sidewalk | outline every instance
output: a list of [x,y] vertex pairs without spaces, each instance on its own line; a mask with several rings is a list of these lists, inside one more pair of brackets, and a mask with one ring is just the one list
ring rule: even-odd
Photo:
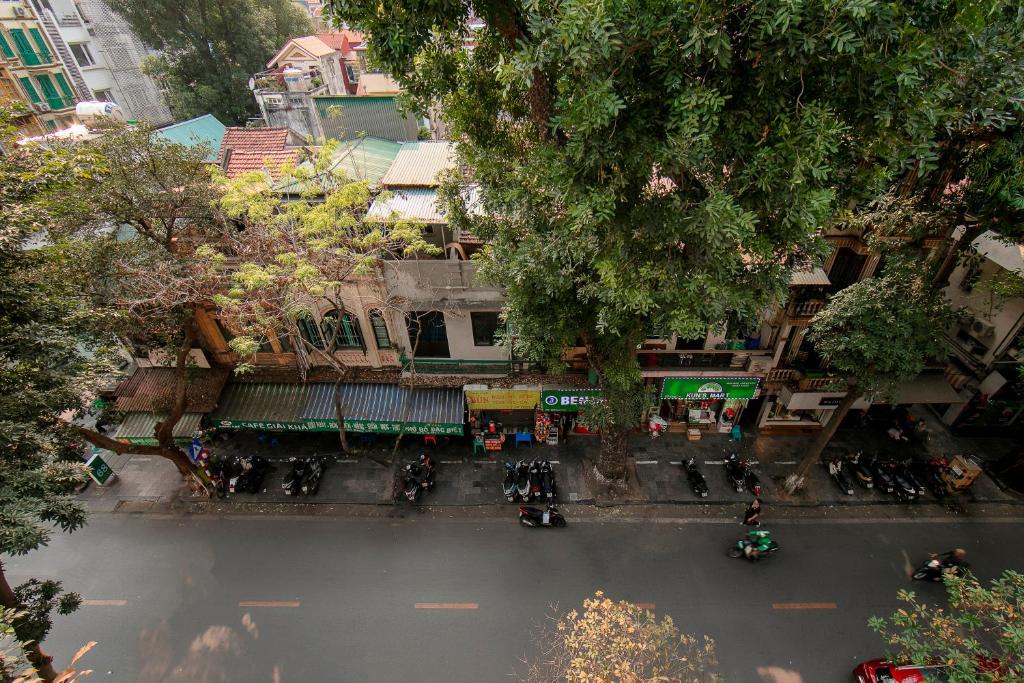
[[[896,505],[896,500],[875,490],[856,489],[852,497],[838,490],[821,464],[813,469],[805,492],[792,498],[781,489],[781,482],[793,469],[814,436],[760,436],[745,434],[741,443],[732,443],[727,435],[707,434],[698,442],[690,442],[681,434],[667,434],[655,439],[639,434],[632,436],[630,468],[636,475],[627,492],[609,496],[594,480],[592,463],[600,444],[595,436],[571,436],[558,446],[511,447],[496,455],[473,455],[467,439],[439,440],[439,446],[424,447],[420,437],[405,438],[397,453],[395,467],[389,466],[394,440],[382,437],[375,446],[361,446],[355,438],[351,455],[341,456],[336,433],[278,435],[274,444],[259,444],[255,434],[240,432],[207,445],[220,455],[260,454],[276,463],[258,494],[233,494],[221,505],[391,505],[395,470],[428,450],[437,464],[437,485],[422,501],[423,506],[464,506],[507,505],[501,490],[505,460],[545,458],[554,464],[560,503],[734,506],[750,501],[750,493],[737,493],[727,482],[722,461],[733,451],[755,463],[754,468],[761,480],[765,505],[791,507]],[[91,484],[80,496],[93,512],[142,511],[161,508],[190,496],[172,465],[156,456],[112,456],[108,459],[118,478],[106,488]],[[923,448],[891,441],[880,429],[841,429],[824,455],[861,451],[879,454],[880,459],[927,459],[933,456],[969,452],[991,461],[1013,446],[1010,439],[962,439],[952,436],[929,412],[914,411],[928,421],[932,434]],[[314,498],[285,496],[281,484],[289,469],[288,457],[325,456],[327,463],[319,492]],[[954,511],[975,504],[1024,504],[1024,497],[1004,490],[985,473],[968,492],[939,501],[928,495],[915,505],[939,504]],[[710,487],[709,497],[697,498],[690,488],[680,463],[694,456]]]

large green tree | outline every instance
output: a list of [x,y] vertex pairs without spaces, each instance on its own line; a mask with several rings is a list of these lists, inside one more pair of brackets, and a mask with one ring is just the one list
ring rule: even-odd
[[243,124],[248,117],[258,113],[254,99],[248,88],[248,78],[265,69],[267,61],[280,49],[288,38],[308,35],[314,31],[310,21],[292,0],[110,0],[111,7],[128,21],[134,31],[144,42],[161,52],[143,65],[143,69],[155,76],[165,90],[172,111],[177,118],[186,118],[212,113],[226,123]]
[[815,349],[837,374],[844,385],[845,394],[826,425],[819,432],[804,454],[795,472],[786,482],[790,492],[801,486],[808,471],[819,459],[823,450],[854,403],[863,396],[890,399],[900,383],[912,379],[920,373],[929,359],[943,357],[946,348],[944,333],[952,318],[952,312],[926,279],[915,274],[908,265],[897,261],[889,267],[883,277],[866,279],[842,290],[831,299],[826,307],[812,319],[809,335]]
[[[65,183],[78,172],[72,167],[50,165],[22,149],[14,147],[0,159],[0,557],[23,555],[47,544],[55,530],[71,532],[85,524],[85,511],[72,494],[85,480],[81,444],[60,415],[76,412],[103,367],[100,329],[66,280],[47,277],[51,251],[30,246],[50,217],[32,199],[46,186]],[[78,605],[77,595],[63,593],[59,582],[30,580],[12,588],[0,560],[0,605],[5,610],[7,624],[25,647],[28,660],[44,680],[52,681],[57,675],[49,658],[39,646],[49,629],[52,610],[67,613]],[[7,111],[0,108],[0,126],[6,134]]]
[[[557,367],[564,349],[581,340],[607,397],[598,470],[614,478],[624,473],[625,434],[639,416],[637,346],[650,326],[686,337],[704,337],[709,326],[727,322],[756,329],[767,307],[785,297],[789,271],[795,260],[820,254],[816,233],[857,201],[880,194],[916,160],[930,160],[964,88],[957,58],[978,31],[974,2],[895,3],[872,0],[684,3],[671,0],[538,0],[534,2],[445,0],[327,0],[327,14],[369,33],[372,57],[398,78],[421,110],[439,104],[473,181],[481,186],[483,217],[450,206],[450,221],[488,239],[482,272],[507,290],[507,314],[521,352]],[[1022,21],[1013,2],[984,2],[985,21],[1002,27]],[[982,44],[969,57],[989,66],[1007,57],[1002,45]],[[473,50],[465,49],[465,21],[474,14],[487,24],[472,36]]]

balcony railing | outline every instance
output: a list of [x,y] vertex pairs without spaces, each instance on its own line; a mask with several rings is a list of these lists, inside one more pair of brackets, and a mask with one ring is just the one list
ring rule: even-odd
[[412,359],[402,356],[400,360],[403,372],[415,372],[425,374],[476,375],[488,375],[503,376],[513,374],[544,371],[542,365],[536,361],[513,360],[475,360],[424,358]]
[[642,370],[669,368],[705,368],[745,370],[748,360],[752,357],[771,357],[772,352],[767,350],[643,350],[637,353],[638,361]]
[[75,99],[68,97],[48,97],[44,100],[53,111],[69,108],[75,105]]
[[801,302],[792,302],[789,307],[789,317],[809,318],[814,316],[825,307],[826,303],[824,300],[810,300]]

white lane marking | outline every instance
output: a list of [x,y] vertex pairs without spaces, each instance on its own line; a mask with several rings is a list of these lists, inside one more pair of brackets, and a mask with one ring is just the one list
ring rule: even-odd
[[636,463],[634,464],[641,465],[645,465],[658,464],[659,461],[655,460],[642,460],[640,461],[636,461]]
[[682,461],[669,461],[669,464],[672,465],[681,465],[682,463]]
[[82,605],[87,606],[124,606],[127,604],[127,600],[121,599],[82,599]]
[[358,462],[358,459],[339,459],[335,462],[342,463],[354,463]]
[[724,464],[725,460],[707,460],[703,463],[706,465],[720,465]]
[[461,464],[465,461],[463,460],[443,460],[439,462],[442,464]]
[[550,464],[560,464],[560,461],[558,460],[552,460],[551,459]]
[[781,465],[796,465],[798,461],[778,461],[774,464]]

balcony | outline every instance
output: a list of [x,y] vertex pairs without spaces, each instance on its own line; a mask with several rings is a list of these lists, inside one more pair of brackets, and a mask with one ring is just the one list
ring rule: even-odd
[[57,96],[58,97],[47,97],[44,102],[49,106],[50,110],[55,111],[70,108],[75,106],[75,102],[74,98]]
[[57,22],[60,27],[82,27],[82,22],[76,13],[67,13],[57,17]]
[[681,368],[696,369],[716,369],[738,371],[747,371],[755,360],[769,360],[773,355],[770,350],[643,350],[637,352],[637,358],[642,372],[649,374],[664,370],[672,370]]
[[515,374],[543,372],[543,368],[538,362],[518,360],[469,360],[426,358],[412,359],[402,356],[400,361],[403,372],[415,372],[419,374],[452,375],[484,375],[503,376]]

